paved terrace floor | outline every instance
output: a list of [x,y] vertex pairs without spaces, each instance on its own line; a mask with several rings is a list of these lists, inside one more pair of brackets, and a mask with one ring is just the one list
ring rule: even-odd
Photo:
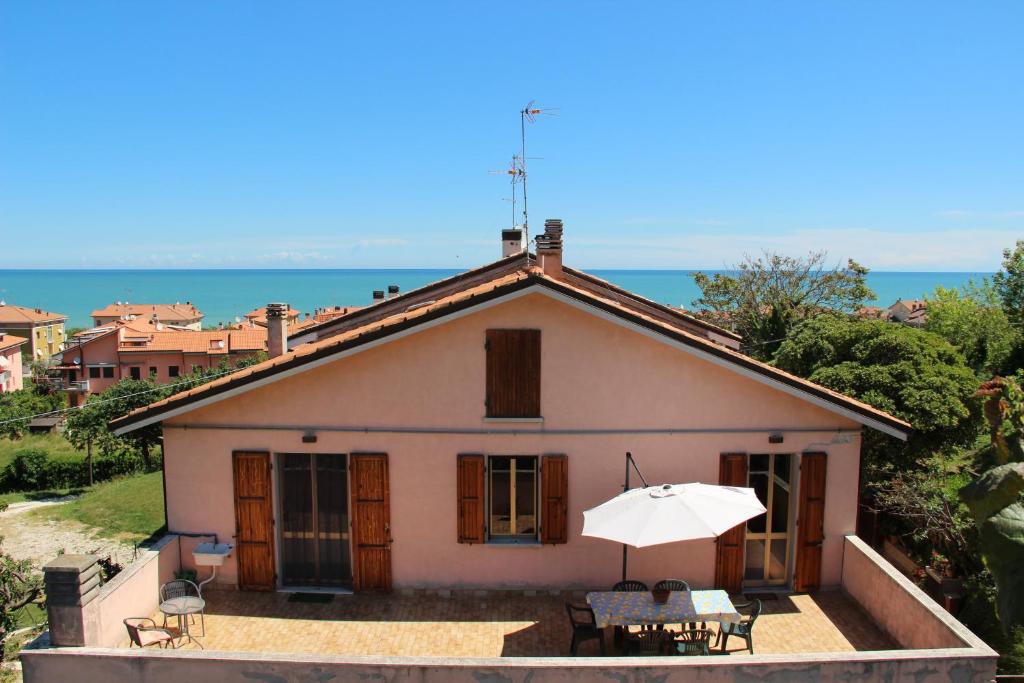
[[[473,657],[568,656],[571,634],[564,605],[567,598],[585,604],[582,596],[513,594],[459,595],[447,598],[431,594],[411,596],[339,595],[326,604],[288,602],[288,594],[211,591],[207,593],[206,635],[198,639],[207,650],[295,653]],[[782,596],[764,601],[764,610],[753,631],[757,654],[838,652],[898,648],[854,602],[839,592],[820,592],[814,595]],[[741,639],[730,639],[729,649],[734,656],[744,656]],[[580,655],[597,655],[595,641],[581,645]],[[199,618],[192,631],[200,634]]]

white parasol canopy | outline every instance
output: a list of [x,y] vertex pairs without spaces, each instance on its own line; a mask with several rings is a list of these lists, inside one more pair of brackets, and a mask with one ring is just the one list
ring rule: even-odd
[[688,483],[631,489],[600,505],[584,512],[584,528],[581,535],[608,539],[639,548],[678,541],[713,538],[750,519],[766,512],[766,508],[758,499],[753,489],[697,483]]

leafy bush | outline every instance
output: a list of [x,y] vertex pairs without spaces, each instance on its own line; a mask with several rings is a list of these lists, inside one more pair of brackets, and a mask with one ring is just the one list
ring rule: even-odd
[[48,468],[50,461],[48,455],[45,451],[34,449],[26,449],[16,453],[14,459],[5,469],[3,473],[4,483],[9,482],[20,490],[35,490],[47,488]]
[[[88,464],[81,456],[65,456],[51,457],[46,451],[39,449],[25,449],[16,452],[13,459],[0,473],[0,492],[25,491],[52,489],[61,489],[85,486],[89,483]],[[101,455],[93,460],[93,481],[102,481],[143,471],[145,463],[137,451],[126,450]]]

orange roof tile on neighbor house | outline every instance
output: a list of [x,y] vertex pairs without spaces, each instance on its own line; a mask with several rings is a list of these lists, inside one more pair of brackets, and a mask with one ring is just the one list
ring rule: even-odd
[[29,341],[29,339],[7,334],[0,333],[0,351],[3,351],[12,347],[19,346]]
[[537,266],[528,266],[481,283],[474,283],[437,299],[365,324],[320,341],[303,344],[290,352],[135,410],[110,424],[120,433],[157,420],[162,416],[195,402],[217,395],[373,341],[478,304],[534,287],[599,310],[655,333],[712,358],[734,365],[763,380],[787,387],[858,416],[871,426],[904,439],[913,428],[910,424],[872,406],[766,364],[680,327],[672,321],[662,320],[656,313],[644,314],[615,296],[599,296],[593,286],[573,284],[546,274]]
[[118,350],[124,353],[175,352],[190,354],[202,354],[215,355],[246,351],[262,351],[267,349],[267,329],[256,327],[248,327],[241,329],[209,330],[201,331],[162,331],[135,337],[125,334],[119,343]]
[[46,311],[39,308],[31,308],[13,305],[5,302],[0,302],[0,324],[38,323],[51,322],[57,322],[66,320],[67,316],[63,314]]
[[[249,321],[262,325],[266,325],[266,306],[255,309],[245,314],[244,318]],[[290,321],[297,319],[301,312],[297,310],[289,308],[287,315],[287,319]]]
[[91,316],[95,318],[111,318],[126,319],[130,317],[142,317],[151,318],[156,314],[156,319],[165,322],[188,322],[203,318],[202,312],[189,302],[182,304],[178,303],[172,304],[134,304],[118,302],[101,309],[92,311]]

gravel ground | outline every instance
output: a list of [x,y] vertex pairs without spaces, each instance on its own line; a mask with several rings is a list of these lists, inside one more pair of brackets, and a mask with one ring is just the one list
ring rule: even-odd
[[126,566],[132,561],[135,547],[115,539],[98,537],[95,529],[74,521],[53,521],[28,513],[39,508],[66,503],[75,497],[54,499],[11,504],[7,510],[0,513],[0,534],[3,538],[3,550],[17,559],[28,559],[38,568],[55,557],[60,549],[69,554],[95,554],[101,557],[111,556],[118,562]]

